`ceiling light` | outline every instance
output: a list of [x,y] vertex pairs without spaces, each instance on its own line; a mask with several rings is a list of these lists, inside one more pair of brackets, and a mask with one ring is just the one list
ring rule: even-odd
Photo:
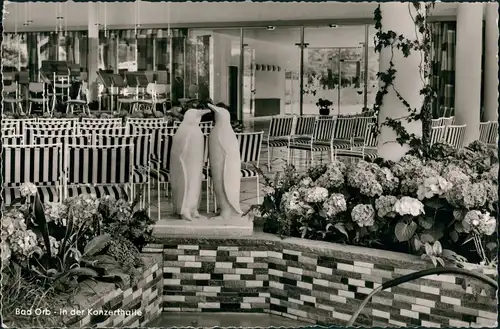
[[265,28],[269,31],[275,30],[275,26],[268,26]]
[[335,24],[329,24],[329,27],[332,28],[336,28],[339,26]]

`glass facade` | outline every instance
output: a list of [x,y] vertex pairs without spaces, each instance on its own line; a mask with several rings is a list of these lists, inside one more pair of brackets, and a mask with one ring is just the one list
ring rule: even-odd
[[[99,31],[99,42],[98,69],[114,73],[143,71],[150,81],[166,85],[172,102],[194,98],[227,104],[235,118],[266,116],[280,114],[318,114],[316,103],[319,98],[328,99],[334,103],[331,114],[343,114],[360,112],[363,108],[372,106],[377,88],[378,55],[373,52],[373,41],[374,27],[361,25],[344,27],[275,27],[220,29],[152,29]],[[28,70],[32,79],[36,79],[42,62],[46,60],[57,60],[77,64],[86,72],[88,49],[86,31],[76,32],[59,32],[6,34],[2,45],[4,66],[17,70]]]

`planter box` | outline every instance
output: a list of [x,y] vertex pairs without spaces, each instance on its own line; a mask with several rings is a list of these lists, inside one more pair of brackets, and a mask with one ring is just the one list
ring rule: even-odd
[[65,325],[72,327],[143,327],[161,312],[161,306],[163,290],[162,276],[163,272],[160,259],[151,255],[143,255],[145,265],[142,273],[134,285],[125,290],[120,289],[111,283],[88,281],[88,285],[83,285],[80,291],[75,297],[75,307],[64,309],[61,313]]
[[[345,325],[365,297],[376,287],[387,280],[433,266],[429,263],[411,255],[366,248],[292,238],[284,239],[265,233],[255,233],[249,238],[215,239],[190,237],[163,239],[157,244],[147,246],[142,252],[163,254],[164,282],[163,311],[220,312],[268,312],[320,325]],[[416,280],[382,291],[376,295],[359,316],[356,325],[368,327],[372,326],[477,327],[497,327],[497,300],[484,296],[475,296],[461,288],[465,278],[449,275],[435,275]]]

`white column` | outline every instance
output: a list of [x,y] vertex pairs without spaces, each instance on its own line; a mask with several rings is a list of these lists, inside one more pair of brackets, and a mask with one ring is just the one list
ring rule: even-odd
[[[394,56],[392,60],[396,69],[394,84],[396,89],[409,104],[413,108],[420,110],[423,102],[423,96],[420,95],[420,91],[424,86],[419,69],[421,58],[420,52],[412,52],[409,56],[405,58],[400,50],[394,48]],[[409,3],[390,2],[385,2],[380,4],[382,17],[382,27],[384,31],[392,30],[399,34],[403,35],[410,40],[416,39],[415,25],[408,11],[409,7],[413,12],[413,16],[417,15],[414,9]],[[396,141],[397,135],[393,129],[383,125],[379,136],[378,151],[379,156],[387,160],[398,161],[409,150],[407,145],[400,146]],[[409,112],[398,98],[394,90],[389,86],[388,93],[384,96],[379,115],[379,123],[383,123],[389,117],[394,119],[408,116]],[[388,70],[391,57],[391,48],[382,48],[379,58],[379,71],[384,72]],[[400,121],[409,133],[413,133],[420,137],[422,133],[421,121],[417,121],[409,123],[404,119]]]
[[497,23],[498,19],[498,2],[491,2],[486,4],[485,44],[485,56],[484,79],[484,121],[498,121],[498,68],[498,46],[499,32]]
[[88,2],[88,45],[87,50],[88,52],[87,59],[88,79],[90,98],[91,101],[97,100],[97,82],[98,78],[97,74],[99,61],[99,30],[98,19],[99,15],[98,8],[98,3],[92,2]]
[[459,3],[457,14],[456,52],[455,93],[455,123],[458,125],[467,125],[464,141],[465,146],[474,141],[479,139],[480,107],[481,95],[481,76],[482,32],[483,3]]

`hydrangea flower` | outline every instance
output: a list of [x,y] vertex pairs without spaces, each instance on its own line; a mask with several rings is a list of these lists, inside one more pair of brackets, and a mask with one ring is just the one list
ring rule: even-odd
[[341,213],[347,210],[347,206],[346,201],[343,194],[338,193],[334,193],[323,203],[323,207],[328,217],[333,217],[340,213]]
[[274,195],[275,191],[274,187],[266,186],[263,188],[263,192],[264,196],[269,196]]
[[384,192],[389,193],[393,192],[399,185],[399,179],[393,174],[389,168],[384,167],[379,169],[376,174],[378,180],[384,191]]
[[454,165],[451,165],[446,168],[443,169],[443,178],[450,182],[452,184],[456,186],[456,185],[460,185],[463,183],[468,182],[470,181],[470,177],[466,174],[458,167]]
[[417,192],[417,196],[419,200],[429,199],[435,196],[435,195],[440,196],[452,188],[453,184],[450,183],[440,176],[436,176],[432,177],[428,177],[424,179],[423,184],[418,187]]
[[4,267],[8,266],[11,256],[12,252],[11,251],[10,245],[6,240],[2,239],[2,241],[0,241],[1,261],[4,266]]
[[66,225],[67,216],[68,208],[65,204],[57,202],[45,202],[44,205],[44,210],[47,223],[48,222],[54,222],[55,224],[62,225]]
[[424,205],[418,200],[414,198],[406,196],[404,196],[397,200],[394,206],[394,211],[401,216],[409,215],[415,217],[425,213],[424,210]]
[[379,196],[383,194],[383,190],[381,185],[377,180],[375,174],[360,167],[356,167],[355,169],[348,172],[347,179],[348,184],[354,188],[359,189],[361,194],[371,197]]
[[345,175],[346,168],[344,164],[338,161],[333,162],[328,164],[327,169],[316,181],[316,185],[329,189],[335,188],[339,188],[344,185],[345,181],[344,175]]
[[375,208],[379,217],[384,218],[384,217],[393,218],[397,215],[394,211],[394,206],[398,200],[395,196],[388,195],[386,196],[382,196],[379,198],[375,200]]
[[282,198],[281,206],[287,214],[294,215],[304,215],[307,211],[309,207],[301,200],[301,196],[299,191],[295,190],[288,191],[290,192],[285,192]]
[[466,209],[474,209],[481,208],[485,205],[487,198],[487,191],[484,185],[480,182],[476,183],[466,183],[462,185],[463,189],[462,194],[463,192],[463,203]]
[[309,203],[315,203],[324,202],[328,197],[328,191],[326,188],[318,186],[314,186],[316,187],[307,188],[305,191],[304,196],[304,201],[308,202]]
[[487,213],[483,213],[477,210],[471,210],[466,214],[462,223],[465,232],[469,233],[473,233],[479,235],[491,235],[495,232],[496,228],[496,219]]
[[375,215],[375,211],[372,205],[370,204],[357,204],[353,209],[351,213],[352,219],[354,222],[358,224],[358,226],[363,227],[367,227],[372,226],[374,225]]
[[8,241],[12,252],[16,257],[22,261],[26,260],[31,253],[38,247],[37,236],[33,231],[29,230],[21,231],[23,230],[15,231],[13,235],[9,237]]
[[418,158],[414,156],[410,155],[405,155],[402,159],[391,168],[391,170],[397,178],[403,179],[409,176],[413,175],[420,170],[423,165],[422,161]]
[[35,184],[31,183],[23,183],[20,187],[20,193],[22,197],[28,197],[33,196],[37,194],[37,188]]
[[68,208],[68,215],[73,216],[74,225],[78,226],[85,223],[90,223],[94,217],[98,213],[99,201],[95,196],[86,194],[66,199],[65,202]]

